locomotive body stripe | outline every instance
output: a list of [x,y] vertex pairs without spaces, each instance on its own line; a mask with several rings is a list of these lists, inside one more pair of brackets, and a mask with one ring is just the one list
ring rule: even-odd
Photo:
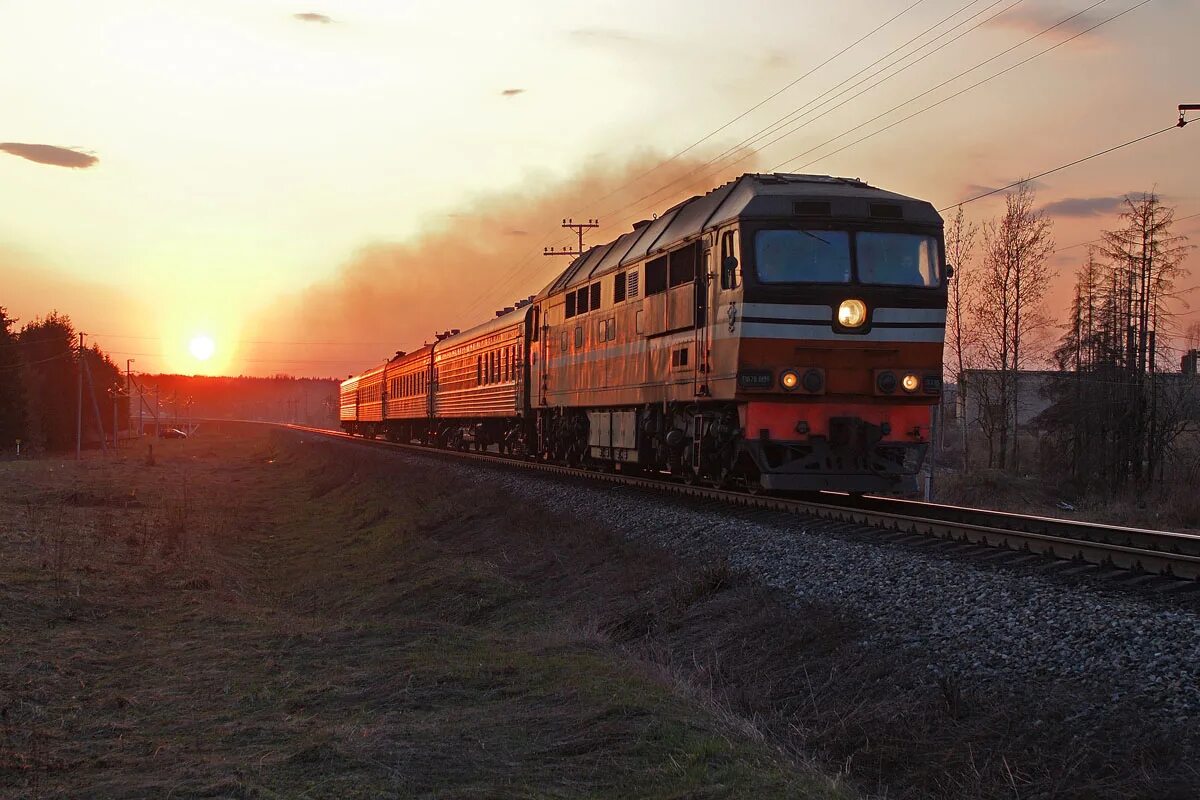
[[944,326],[913,323],[914,327],[900,327],[874,326],[869,332],[858,334],[845,334],[834,331],[827,323],[815,324],[798,324],[793,322],[773,321],[754,322],[748,321],[742,325],[740,339],[779,339],[856,342],[941,342],[944,338]]

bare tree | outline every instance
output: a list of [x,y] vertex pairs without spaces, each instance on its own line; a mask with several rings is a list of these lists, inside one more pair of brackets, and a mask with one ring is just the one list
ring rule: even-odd
[[1195,418],[1194,389],[1172,376],[1158,375],[1168,337],[1158,333],[1172,328],[1169,307],[1177,281],[1185,274],[1182,264],[1188,248],[1185,238],[1171,233],[1173,210],[1163,206],[1153,192],[1128,199],[1119,229],[1104,232],[1104,243],[1078,271],[1070,324],[1055,354],[1061,367],[1074,373],[1057,381],[1052,393],[1054,403],[1045,415],[1049,430],[1073,452],[1073,475],[1080,484],[1115,492],[1131,484],[1144,489],[1154,477],[1162,478],[1163,458],[1185,427]]
[[988,438],[990,466],[1019,468],[1018,418],[1018,376],[1037,353],[1049,321],[1043,301],[1052,274],[1046,262],[1054,247],[1051,222],[1043,213],[1034,210],[1035,195],[1030,185],[1022,183],[1015,191],[1006,194],[1006,212],[1000,219],[987,222],[983,228],[983,262],[976,296],[971,303],[971,315],[981,361],[996,373],[996,380],[985,382],[980,388],[989,395],[981,399],[980,407],[994,409],[999,415],[994,421]]
[[1200,321],[1190,323],[1184,330],[1183,335],[1183,340],[1185,349],[1200,349]]
[[1173,297],[1176,281],[1187,274],[1182,264],[1189,248],[1185,237],[1173,234],[1174,209],[1164,206],[1154,191],[1126,199],[1126,210],[1121,214],[1122,228],[1104,232],[1103,253],[1109,261],[1111,272],[1110,284],[1112,292],[1110,315],[1111,338],[1121,347],[1114,355],[1124,374],[1126,383],[1125,402],[1129,413],[1121,441],[1122,462],[1118,475],[1128,469],[1133,480],[1140,485],[1151,479],[1160,465],[1162,429],[1154,378],[1167,337],[1159,342],[1158,329],[1172,316],[1166,304]]
[[967,222],[960,204],[945,233],[946,259],[954,267],[954,276],[949,283],[947,316],[945,360],[958,387],[958,403],[963,412],[960,427],[963,469],[969,469],[967,426],[965,415],[968,388],[965,379],[965,372],[970,361],[974,335],[969,311],[977,281],[976,272],[971,262],[978,233],[978,224]]

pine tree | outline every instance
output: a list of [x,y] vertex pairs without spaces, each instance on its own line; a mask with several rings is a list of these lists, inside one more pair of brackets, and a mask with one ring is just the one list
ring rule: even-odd
[[8,316],[7,310],[0,306],[0,446],[6,453],[15,450],[16,440],[28,441],[26,430],[26,402],[24,386],[24,369],[16,337],[13,330],[16,320]]

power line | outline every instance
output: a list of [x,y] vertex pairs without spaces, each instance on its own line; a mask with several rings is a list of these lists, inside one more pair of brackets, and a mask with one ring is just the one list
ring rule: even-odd
[[998,188],[983,193],[951,205],[938,209],[939,213],[999,193],[1036,179],[1052,174],[1126,147],[1146,140],[1184,126],[1173,124],[1171,126],[1155,131],[1090,155],[1070,162]]
[[[822,62],[788,84],[752,106],[724,124],[687,147],[604,195],[592,201],[593,204],[599,203],[615,195],[624,189],[634,185],[640,180],[666,165],[671,163],[703,142],[719,133],[803,80],[909,12],[925,0],[917,0],[889,19]],[[537,261],[537,253],[530,253],[511,270],[508,277],[494,289],[485,289],[481,295],[464,309],[463,313],[468,314],[477,309],[485,299],[495,294],[500,294],[499,287],[507,287],[524,276],[527,266]],[[938,23],[889,53],[893,53],[922,36],[930,30],[978,1],[971,0],[967,4]],[[553,233],[554,228],[549,228],[538,238],[545,238]],[[628,209],[630,205],[619,207],[614,213]],[[989,8],[1004,0],[996,0]],[[563,240],[555,240],[554,244],[560,244]],[[666,185],[671,186],[678,181],[674,181]],[[662,187],[651,195],[661,192]],[[1014,5],[1024,0],[1015,0]],[[851,79],[864,71],[860,70]],[[825,95],[818,95],[818,100]],[[804,105],[810,105],[814,100]],[[881,58],[867,68],[878,62]]]
[[[823,144],[827,144],[870,123],[871,122],[880,118],[934,91],[981,67],[1026,44],[1067,23],[1090,10],[1108,1],[1106,0],[1098,0],[1086,8],[1069,16],[1033,35],[989,58],[959,73],[953,77],[895,106],[887,111],[875,116],[871,119],[852,127],[830,140]],[[791,130],[758,147],[752,149],[732,162],[721,166],[720,169],[725,169],[747,159],[752,155],[772,145],[793,134],[801,128],[833,111],[860,96],[871,89],[875,88],[885,81],[899,74],[905,70],[912,67],[920,61],[932,54],[967,35],[979,27],[1011,9],[1016,4],[1015,2],[998,13],[973,26],[967,30],[960,33],[949,41],[944,43],[934,50],[922,56],[922,58],[910,63],[879,81],[854,95],[836,106],[827,109],[817,116],[810,119],[798,126],[793,127]],[[1124,11],[1070,38],[1075,38],[1080,35],[1110,21],[1151,1],[1152,0],[1143,0],[1138,5]],[[676,180],[653,192],[640,198],[633,203],[618,210],[632,207],[643,200],[650,198],[682,179],[678,177]],[[702,173],[705,169],[717,161],[713,160],[683,177],[690,177],[696,174]],[[944,102],[962,94],[978,85],[986,82],[989,78],[963,90],[939,102]],[[1005,72],[1010,70],[1037,57],[1036,56],[1055,48],[1052,47],[1029,58],[1012,67],[1006,68]],[[921,47],[925,47],[937,41],[940,36]],[[800,156],[795,157],[784,163],[788,163],[811,151],[811,149]],[[1060,46],[1070,40],[1069,39],[1054,46],[1055,47]],[[624,221],[630,217],[626,216],[619,219],[619,221]],[[899,60],[888,66],[890,67],[899,62]],[[942,34],[943,36],[951,31],[947,31]],[[984,11],[989,9],[993,6],[988,6]],[[961,23],[954,28],[961,27]],[[880,70],[876,75],[884,70]],[[980,11],[975,17],[979,16]],[[1003,71],[997,74],[1003,74]],[[912,118],[910,116],[904,119]],[[902,47],[897,49],[903,49],[903,45]],[[905,121],[901,119],[899,122]],[[897,123],[893,123],[892,127]]]
[[[702,173],[715,164],[770,135],[782,129],[798,115],[803,116],[808,113],[805,109],[848,83],[880,62],[906,47],[946,21],[960,13],[976,1],[972,1],[879,59],[807,103],[795,109],[741,142],[708,161],[691,172],[636,200],[635,204],[660,193],[681,180]],[[841,102],[802,122],[784,133],[757,147],[753,147],[728,164],[721,165],[718,169],[726,169],[767,148],[827,115],[916,65],[1020,4],[1023,0],[1016,0],[1000,11],[981,21],[913,61],[905,65]],[[902,57],[893,61],[854,84],[828,98],[810,111],[815,111],[825,105],[918,53],[965,24],[987,12],[1003,0],[998,0]],[[975,69],[987,62],[983,62],[970,69]],[[1108,0],[1098,0],[1097,5]],[[1003,52],[992,58],[1001,57]],[[953,80],[965,73],[960,73]]]
[[[909,12],[925,0],[917,0],[910,5],[822,62],[722,125],[648,170],[639,174],[621,186],[593,201],[598,203],[633,185],[638,181],[679,158],[701,144],[737,122],[824,67]],[[973,4],[979,0],[970,0],[964,8]]]
[[[1139,4],[1127,9],[993,74],[886,126],[803,165],[799,169],[803,169],[819,161],[828,158],[907,121],[1011,71],[1088,33],[1151,1],[1143,0]],[[1070,17],[1066,18],[1000,53],[909,99],[876,116],[857,125],[777,165],[772,169],[778,169],[819,149],[945,86],[979,68],[1021,47],[1103,3],[1108,0],[1099,0],[1091,6]]]

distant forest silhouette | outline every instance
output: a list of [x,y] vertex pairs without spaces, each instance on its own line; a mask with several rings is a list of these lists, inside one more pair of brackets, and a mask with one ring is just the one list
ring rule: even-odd
[[[115,421],[117,438],[154,433],[156,412],[159,430],[208,419],[238,419],[325,424],[336,420],[336,379],[297,378],[286,374],[269,377],[224,377],[135,374],[128,393],[125,374],[104,350],[94,345],[83,350],[86,363],[83,402],[83,446],[98,447],[101,440],[113,441]],[[77,333],[69,317],[56,311],[17,327],[18,321],[0,306],[0,454],[8,458],[16,453],[18,440],[23,452],[31,454],[65,452],[75,447],[80,372]]]

